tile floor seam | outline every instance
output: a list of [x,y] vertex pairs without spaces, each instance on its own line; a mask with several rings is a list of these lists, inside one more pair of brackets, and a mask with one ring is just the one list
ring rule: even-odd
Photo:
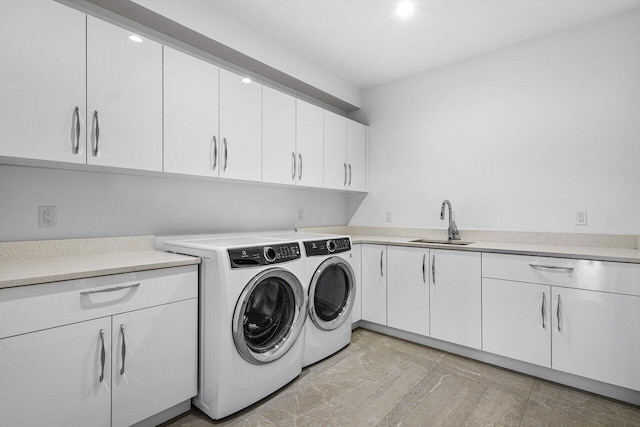
[[524,419],[526,412],[531,396],[533,389],[537,380],[534,379],[532,382],[531,387],[529,391],[528,396],[525,402],[524,408],[519,425],[519,427],[523,427]]

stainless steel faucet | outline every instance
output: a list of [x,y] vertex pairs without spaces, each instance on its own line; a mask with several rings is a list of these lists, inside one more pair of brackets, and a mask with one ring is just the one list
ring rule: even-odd
[[455,222],[453,218],[453,213],[451,204],[449,200],[444,200],[442,204],[441,209],[440,219],[444,221],[445,209],[445,205],[448,206],[449,221],[448,232],[448,240],[460,240],[460,234]]

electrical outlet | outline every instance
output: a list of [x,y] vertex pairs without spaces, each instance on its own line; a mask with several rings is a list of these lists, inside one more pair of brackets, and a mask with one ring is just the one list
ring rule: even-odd
[[390,211],[386,211],[388,212],[385,212],[385,221],[388,222],[392,222],[392,213]]
[[39,227],[44,228],[57,227],[57,210],[56,206],[39,206]]
[[585,210],[578,210],[580,211],[576,211],[575,220],[575,225],[578,226],[586,226],[587,224],[587,211]]
[[298,211],[298,222],[302,222],[304,219],[304,210],[303,208],[299,208]]

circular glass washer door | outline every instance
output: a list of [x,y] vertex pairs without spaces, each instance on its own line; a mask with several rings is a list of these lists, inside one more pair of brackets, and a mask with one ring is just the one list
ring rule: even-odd
[[322,262],[315,272],[311,281],[309,289],[309,315],[314,324],[320,329],[328,331],[336,329],[348,320],[355,300],[355,276],[352,268],[347,261],[339,257],[331,257]]
[[272,362],[284,356],[300,336],[307,312],[307,307],[303,288],[300,282],[294,274],[282,268],[270,268],[256,275],[245,287],[237,302],[234,313],[232,327],[233,340],[237,350],[244,359],[250,363],[258,365]]

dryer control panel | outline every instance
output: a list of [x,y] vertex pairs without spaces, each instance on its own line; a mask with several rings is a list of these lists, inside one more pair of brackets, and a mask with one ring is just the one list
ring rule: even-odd
[[279,243],[270,245],[231,249],[228,250],[231,266],[233,268],[242,268],[267,265],[285,262],[301,258],[301,253],[299,243]]
[[314,256],[330,255],[332,254],[344,252],[351,250],[351,245],[349,237],[341,237],[335,239],[321,240],[304,242],[307,257]]

